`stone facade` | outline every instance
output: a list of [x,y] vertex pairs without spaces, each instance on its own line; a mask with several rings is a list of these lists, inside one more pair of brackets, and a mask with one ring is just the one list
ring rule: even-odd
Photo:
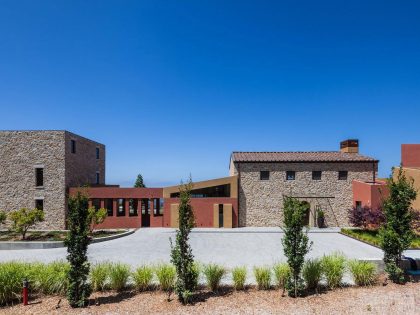
[[[96,183],[96,172],[98,172],[101,185],[105,182],[105,146],[66,131],[0,131],[0,209],[8,212],[25,207],[31,209],[35,208],[36,199],[42,199],[45,216],[45,221],[37,225],[37,229],[65,229],[66,213],[66,195],[69,187]],[[43,186],[36,188],[36,168],[43,168]],[[76,140],[77,153],[71,153],[71,146],[70,139]],[[96,160],[96,147],[100,149],[100,159]]]
[[[292,196],[309,203],[310,207],[310,225],[315,227],[316,209],[322,209],[325,214],[325,218],[327,226],[348,226],[347,210],[353,206],[352,180],[372,181],[377,171],[377,163],[373,172],[373,163],[359,162],[306,162],[294,163],[276,162],[270,163],[242,162],[231,164],[231,173],[239,175],[239,226],[281,226],[283,221],[283,196]],[[260,171],[270,171],[269,180],[260,180]],[[312,171],[322,171],[321,180],[312,180]],[[338,171],[348,171],[347,180],[338,180]],[[295,171],[295,180],[286,180],[286,171]]]

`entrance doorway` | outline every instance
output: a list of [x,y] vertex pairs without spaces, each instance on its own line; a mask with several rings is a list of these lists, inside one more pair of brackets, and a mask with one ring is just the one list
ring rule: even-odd
[[224,227],[224,223],[223,208],[223,204],[219,204],[219,228],[220,228]]
[[141,199],[141,226],[144,227],[150,227],[150,212],[149,199]]

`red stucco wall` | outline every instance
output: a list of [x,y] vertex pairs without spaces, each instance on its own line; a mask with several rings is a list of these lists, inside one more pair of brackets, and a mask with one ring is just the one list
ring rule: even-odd
[[420,144],[402,144],[401,147],[401,162],[404,167],[420,167]]
[[376,209],[382,206],[382,200],[388,197],[389,191],[387,187],[385,182],[381,181],[377,181],[376,183],[372,183],[357,181],[353,181],[353,204],[355,205],[357,201],[362,201],[362,206],[366,206]]

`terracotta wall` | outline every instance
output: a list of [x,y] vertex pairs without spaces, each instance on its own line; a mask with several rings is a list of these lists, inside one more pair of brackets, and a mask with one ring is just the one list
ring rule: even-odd
[[405,167],[411,167],[415,168],[420,167],[420,144],[402,144],[401,147],[401,162],[404,168]]
[[389,192],[385,181],[377,181],[376,183],[368,182],[356,181],[356,179],[353,183],[353,205],[355,206],[357,201],[361,201],[363,206],[367,206],[373,209],[379,208],[382,204],[382,200],[387,197]]

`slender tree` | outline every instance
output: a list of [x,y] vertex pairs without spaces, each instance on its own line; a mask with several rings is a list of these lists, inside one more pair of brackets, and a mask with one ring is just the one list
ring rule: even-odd
[[304,257],[309,252],[312,242],[310,243],[306,232],[304,232],[304,218],[307,206],[295,198],[289,197],[285,197],[283,202],[284,220],[284,235],[282,242],[285,256],[287,257],[287,261],[291,271],[291,275],[286,284],[286,288],[290,296],[296,297],[300,295],[304,289],[304,285],[302,277],[302,270],[304,263]]
[[392,175],[387,181],[387,185],[389,189],[389,197],[383,201],[383,209],[386,221],[384,225],[380,230],[380,245],[384,252],[385,269],[393,282],[399,283],[404,282],[404,275],[402,270],[399,265],[403,251],[409,248],[411,242],[414,236],[411,226],[413,215],[411,208],[412,201],[416,199],[417,193],[413,185],[413,181],[406,178],[401,166],[395,179]]
[[176,241],[174,246],[171,239],[171,262],[176,266],[177,277],[175,289],[179,299],[184,304],[191,302],[192,295],[196,287],[198,275],[194,266],[194,257],[192,253],[192,249],[189,243],[189,235],[194,225],[194,218],[193,209],[190,203],[192,184],[191,177],[187,184],[181,184],[180,191],[179,220],[179,227],[176,233]]
[[143,180],[143,176],[140,174],[138,174],[138,175],[135,182],[134,187],[137,188],[144,188],[146,187]]
[[68,213],[68,224],[69,232],[65,241],[65,244],[68,252],[67,259],[70,264],[70,269],[68,275],[68,282],[67,296],[69,303],[72,307],[83,307],[87,306],[89,297],[91,293],[91,288],[88,282],[88,278],[90,266],[87,256],[87,251],[90,240],[89,235],[89,226],[88,197],[80,192],[78,192],[76,196],[70,196],[68,203],[69,212]]

